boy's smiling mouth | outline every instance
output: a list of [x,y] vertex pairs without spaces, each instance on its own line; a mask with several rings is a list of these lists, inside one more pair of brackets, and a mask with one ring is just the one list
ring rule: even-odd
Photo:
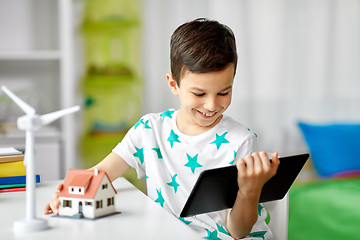
[[212,117],[215,115],[216,115],[217,112],[206,113],[201,111],[197,110],[200,114],[207,118],[211,118]]

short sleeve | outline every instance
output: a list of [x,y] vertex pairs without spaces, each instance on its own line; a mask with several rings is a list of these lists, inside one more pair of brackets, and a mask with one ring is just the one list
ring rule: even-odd
[[240,146],[237,152],[236,156],[236,160],[235,163],[238,159],[246,157],[248,154],[252,154],[253,152],[257,152],[259,151],[258,146],[257,138],[254,134],[253,136],[248,137]]
[[112,151],[113,152],[117,154],[126,161],[128,165],[135,169],[137,173],[137,176],[139,179],[145,177],[145,169],[144,156],[142,140],[142,131],[135,131],[135,127],[134,125],[127,133],[123,139]]

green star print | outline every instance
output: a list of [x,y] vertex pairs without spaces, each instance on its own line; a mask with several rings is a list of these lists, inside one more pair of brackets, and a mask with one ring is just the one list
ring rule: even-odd
[[254,232],[247,235],[250,237],[260,237],[264,240],[265,239],[265,235],[267,231],[260,231],[258,232]]
[[225,143],[229,143],[229,142],[226,138],[225,140],[225,135],[229,132],[227,132],[223,133],[223,134],[219,136],[220,135],[216,134],[216,140],[210,143],[211,144],[215,143],[217,147],[217,149],[219,149],[221,145],[221,144]]
[[191,157],[191,156],[187,154],[188,162],[188,163],[183,166],[185,166],[191,168],[191,170],[194,174],[196,168],[201,167],[203,166],[197,162],[197,160],[198,154],[197,154],[193,157]]
[[177,142],[182,143],[178,140],[179,136],[176,134],[175,134],[173,130],[171,130],[169,138],[166,140],[169,141],[172,149],[174,142]]
[[217,237],[217,230],[215,230],[212,232],[207,229],[206,230],[208,235],[204,238],[206,239],[221,240],[221,239]]
[[156,191],[157,189],[158,198],[154,201],[160,204],[161,206],[162,208],[165,201],[164,198],[163,198],[161,193],[161,189],[158,190],[157,188]]
[[143,119],[140,119],[136,124],[135,122],[134,128],[136,129],[140,124],[144,124]]
[[219,231],[220,232],[230,236],[230,235],[224,228],[224,227],[217,224],[216,224]]
[[235,158],[237,153],[238,152],[234,151],[234,159],[228,164],[233,165],[234,164]]
[[143,148],[139,148],[135,147],[136,148],[136,152],[132,155],[135,157],[137,157],[141,160],[140,161],[142,165],[144,161],[144,157]]
[[261,216],[261,211],[264,207],[260,204],[258,204],[258,215]]
[[152,148],[152,150],[153,150],[157,153],[157,157],[160,159],[164,158],[163,157],[161,153],[160,148]]
[[181,217],[179,217],[180,220],[184,222],[184,223],[188,225],[191,224],[192,221],[188,221]]
[[145,129],[151,129],[151,127],[149,125],[149,120],[146,120],[144,124]]
[[175,194],[177,192],[177,188],[180,186],[176,181],[177,174],[176,174],[173,176],[170,175],[172,179],[172,181],[168,183],[167,184],[172,187],[174,187]]
[[172,114],[175,112],[171,110],[168,110],[164,112],[159,115],[163,118],[164,121],[165,117],[167,117],[172,118]]
[[149,125],[149,120],[146,120],[144,124],[144,120],[142,119],[141,119],[133,126],[135,126],[135,130],[140,124],[143,124],[146,130],[147,129],[151,129],[151,127]]

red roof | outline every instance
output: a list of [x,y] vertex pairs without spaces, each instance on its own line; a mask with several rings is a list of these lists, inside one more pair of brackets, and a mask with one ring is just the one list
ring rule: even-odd
[[[104,177],[109,178],[105,172],[106,171],[98,171],[97,175],[95,175],[95,170],[74,169],[70,169],[67,174],[63,183],[63,188],[59,193],[59,197],[83,198],[88,199],[93,199],[95,196],[99,188]],[[69,187],[86,187],[88,185],[84,195],[72,194],[69,193]],[[109,180],[111,186],[116,195],[116,191],[110,180]]]

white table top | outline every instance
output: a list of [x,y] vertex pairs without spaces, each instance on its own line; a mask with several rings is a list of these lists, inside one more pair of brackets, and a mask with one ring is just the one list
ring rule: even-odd
[[36,191],[37,210],[36,210],[37,218],[46,218],[50,227],[48,230],[20,234],[14,233],[13,228],[14,221],[25,218],[25,192],[0,193],[0,239],[47,239],[98,239],[142,239],[146,240],[157,239],[202,239],[198,234],[180,220],[176,218],[157,204],[136,188],[124,178],[118,178],[113,184],[117,191],[116,200],[116,210],[122,213],[94,220],[82,219],[81,220],[45,215],[43,213],[44,206],[50,201],[59,181],[46,182],[38,184]]

